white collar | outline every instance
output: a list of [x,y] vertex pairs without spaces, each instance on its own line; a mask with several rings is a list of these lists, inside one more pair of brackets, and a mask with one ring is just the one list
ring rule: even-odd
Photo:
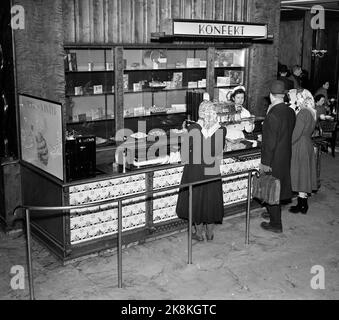
[[201,131],[204,137],[207,138],[211,137],[220,127],[219,123],[218,122],[210,128],[208,129],[204,128],[203,127]]
[[199,124],[203,129],[203,123],[204,123],[202,119],[198,119],[197,124]]

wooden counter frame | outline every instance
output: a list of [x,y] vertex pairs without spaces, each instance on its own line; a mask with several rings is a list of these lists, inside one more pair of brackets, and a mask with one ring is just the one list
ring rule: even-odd
[[[144,170],[136,170],[124,174],[108,175],[67,183],[63,183],[43,173],[34,167],[22,162],[22,177],[25,187],[24,194],[26,205],[59,206],[75,205],[76,201],[71,203],[71,192],[77,188],[84,194],[97,190],[102,196],[107,188],[112,189],[108,182],[117,179],[123,179],[144,175],[145,190],[154,190],[156,179],[168,182],[168,178],[154,178],[156,172],[168,172],[167,176],[173,174],[174,185],[180,184],[181,177],[179,171],[184,166],[180,164],[151,167]],[[84,226],[72,230],[72,222],[70,216],[66,214],[53,217],[34,219],[34,211],[31,220],[33,234],[42,242],[59,258],[64,262],[104,250],[111,249],[115,250],[117,243],[117,235],[114,231],[107,235],[89,238],[78,242],[74,241],[74,232],[80,232],[91,226]],[[154,209],[155,199],[150,199],[140,202],[140,207],[144,206],[146,210],[134,215],[126,215],[124,219],[129,219],[137,221],[138,217],[144,216],[144,222],[139,226],[128,227],[124,232],[124,245],[140,243],[176,232],[187,228],[187,222],[176,217],[174,206],[177,193],[172,193],[168,196],[157,198],[161,202],[163,198],[165,204],[173,204],[163,209]],[[238,159],[234,162],[240,163],[248,158],[256,160],[255,167],[260,163],[260,148],[254,148],[225,153],[223,160]],[[234,202],[225,203],[225,216],[235,214],[243,211],[246,200],[244,195],[244,199]],[[85,216],[92,220],[90,216],[102,218],[106,211],[100,208]],[[106,223],[114,223],[114,219],[92,225],[100,231]],[[100,189],[86,189],[86,186],[100,184]],[[160,211],[160,217],[162,212],[166,212],[167,218],[158,220]],[[158,221],[153,220],[156,211]],[[238,194],[242,191],[247,191],[242,189],[233,193]],[[122,184],[122,190],[128,187]],[[242,183],[243,178],[237,180]],[[244,177],[244,183],[248,180]],[[90,201],[80,203],[90,203]],[[115,214],[111,213],[111,217]]]

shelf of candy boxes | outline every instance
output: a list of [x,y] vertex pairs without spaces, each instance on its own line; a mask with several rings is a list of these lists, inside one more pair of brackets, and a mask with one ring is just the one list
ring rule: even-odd
[[[183,170],[183,166],[180,166],[180,167],[163,170],[156,171],[154,172],[153,181],[153,189],[157,189],[171,186],[178,185],[180,184]],[[173,190],[174,193],[177,190]]]
[[223,198],[225,203],[236,202],[245,200],[247,197],[247,179],[241,178],[236,178],[238,179],[228,180],[229,181],[223,183]]
[[[95,209],[89,210],[90,209],[71,210],[72,214],[77,214],[71,216],[70,223],[71,230],[79,229],[97,225],[101,225],[106,223],[113,222],[117,221],[118,217],[118,209],[116,206],[115,208],[93,207]],[[123,206],[122,211],[123,218],[130,218],[145,214],[145,203],[140,203],[127,206]]]
[[[113,221],[108,221],[100,224],[87,226],[80,228],[71,230],[71,244],[74,244],[82,242],[99,238],[117,233],[118,225],[117,220],[111,220]],[[143,215],[124,217],[122,223],[122,227],[123,231],[131,230],[137,228],[144,227],[146,223],[145,214],[141,214]]]
[[171,210],[166,209],[162,209],[156,210],[153,212],[153,223],[158,224],[166,221],[173,220],[178,218],[176,213],[176,209],[175,207],[171,207]]
[[165,209],[171,207],[176,206],[178,195],[177,190],[170,190],[172,191],[168,191],[156,193],[154,194],[153,203],[153,210]]
[[[247,157],[240,157],[242,158],[235,157],[223,159],[221,165],[221,174],[223,175],[227,174],[231,174],[239,172],[239,174],[250,169],[254,169],[259,168],[260,160],[260,156],[249,156]],[[233,178],[229,178],[225,177],[227,178],[223,178],[223,181],[225,181]],[[246,176],[246,174],[242,174],[242,176]]]

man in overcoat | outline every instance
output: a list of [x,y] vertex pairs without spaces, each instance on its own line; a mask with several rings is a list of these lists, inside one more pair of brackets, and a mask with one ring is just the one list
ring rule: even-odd
[[[271,104],[268,109],[266,117],[263,124],[260,171],[271,172],[272,176],[279,179],[281,186],[280,201],[290,199],[292,195],[290,168],[292,147],[291,142],[296,119],[294,110],[284,102],[285,89],[284,82],[275,79],[270,86],[270,96]],[[261,227],[266,230],[278,233],[282,233],[281,208],[281,204],[277,205],[267,205],[267,210],[270,218],[270,222],[262,222]]]

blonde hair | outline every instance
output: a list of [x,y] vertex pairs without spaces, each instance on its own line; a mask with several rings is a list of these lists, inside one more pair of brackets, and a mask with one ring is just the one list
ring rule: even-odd
[[315,102],[313,96],[309,90],[305,89],[301,89],[297,91],[297,100],[296,102],[297,106],[301,109],[308,109],[312,114],[315,120],[317,119],[317,116],[315,108]]
[[217,123],[218,123],[217,113],[216,110],[216,106],[210,101],[204,100],[199,106],[199,112],[198,110],[199,118],[203,120],[203,126],[205,129],[209,129]]

